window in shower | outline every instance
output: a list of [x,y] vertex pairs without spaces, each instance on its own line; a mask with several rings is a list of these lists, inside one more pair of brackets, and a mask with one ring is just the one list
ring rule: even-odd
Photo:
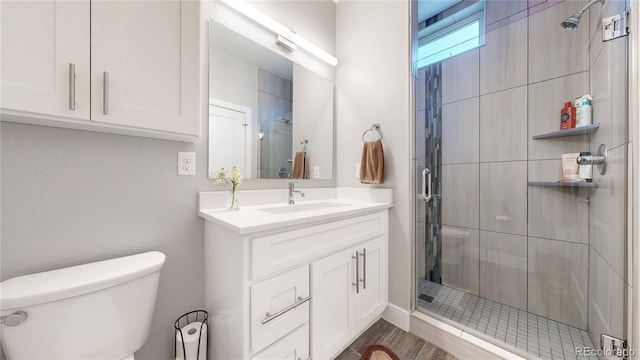
[[419,33],[418,60],[418,69],[427,66],[478,47],[484,44],[484,33],[485,29],[484,12],[484,1],[478,1],[473,5],[465,8],[451,15],[444,17],[441,15],[434,17],[438,20],[432,20],[431,24],[423,28]]

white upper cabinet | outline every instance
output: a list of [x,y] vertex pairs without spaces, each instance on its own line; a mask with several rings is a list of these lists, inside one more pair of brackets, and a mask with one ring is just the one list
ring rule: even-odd
[[199,7],[198,1],[92,1],[91,17],[92,120],[100,122],[193,135],[198,135],[199,129],[198,113],[199,93],[198,23]]
[[161,138],[191,141],[199,135],[199,30],[200,2],[187,0],[123,1],[1,1],[2,25],[2,94],[0,106],[3,120]]
[[[27,113],[34,116],[42,115],[89,120],[90,112],[89,88],[90,80],[90,1],[0,1],[1,47],[1,80],[0,107],[3,113],[15,111]],[[75,68],[75,78],[72,76]]]

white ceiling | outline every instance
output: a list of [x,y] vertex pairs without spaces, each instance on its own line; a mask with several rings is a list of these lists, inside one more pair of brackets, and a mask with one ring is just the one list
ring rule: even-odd
[[418,22],[421,22],[451,7],[463,1],[461,0],[418,0]]

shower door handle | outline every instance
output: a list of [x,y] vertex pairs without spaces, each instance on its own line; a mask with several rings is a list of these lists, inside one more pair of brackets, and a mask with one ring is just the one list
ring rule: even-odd
[[432,198],[431,172],[429,168],[424,168],[423,172],[422,173],[422,196],[424,199],[425,203],[429,203]]

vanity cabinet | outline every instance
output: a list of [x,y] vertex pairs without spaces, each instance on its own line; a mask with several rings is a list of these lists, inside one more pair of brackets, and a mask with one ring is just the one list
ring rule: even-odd
[[265,348],[293,330],[309,323],[309,302],[310,298],[309,279],[309,267],[305,265],[264,281],[258,282],[251,286],[251,297],[250,301],[251,307],[251,348],[258,350]]
[[306,360],[310,359],[309,354],[309,324],[306,323],[276,342],[267,349],[252,357],[252,360]]
[[[213,221],[205,221],[205,308],[209,312],[211,333],[210,359],[283,359],[306,360],[310,358],[318,360],[333,358],[379,317],[387,306],[388,250],[388,208],[309,223],[302,222],[280,227],[270,226],[269,230],[252,232],[236,231]],[[236,215],[221,213],[221,217]]]
[[312,263],[313,275],[313,293],[315,297],[313,305],[314,330],[313,335],[313,359],[328,359],[351,342],[357,333],[356,326],[356,314],[353,310],[354,306],[352,285],[356,279],[354,270],[355,260],[351,258],[355,253],[354,249],[349,249]]
[[386,251],[383,238],[378,238],[327,257],[312,263],[312,279],[314,299],[312,306],[312,316],[314,320],[313,345],[313,359],[328,359],[334,356],[346,346],[353,341],[354,337],[361,332],[379,316],[387,305],[387,287],[386,276],[387,272]]
[[199,136],[199,2],[183,0],[152,1],[3,1],[1,5],[2,59],[2,120],[151,137],[189,141]]

